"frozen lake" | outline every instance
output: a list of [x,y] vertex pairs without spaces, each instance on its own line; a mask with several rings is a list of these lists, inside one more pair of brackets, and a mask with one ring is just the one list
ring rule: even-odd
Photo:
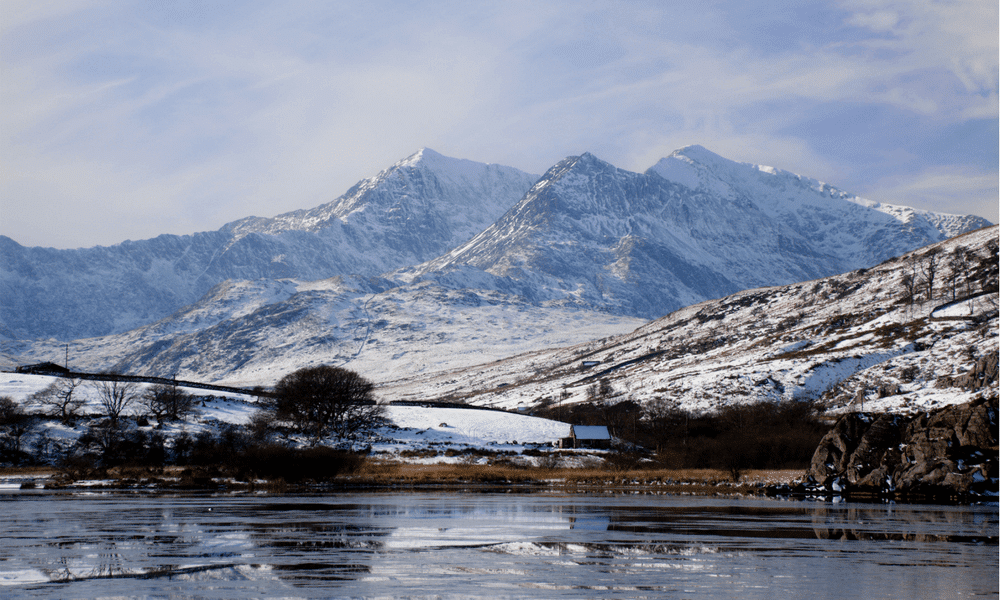
[[27,491],[0,493],[0,597],[55,598],[312,598],[316,597],[593,598],[957,598],[998,595],[998,515],[996,506],[885,505],[639,495],[573,495],[549,493],[369,493],[233,496]]

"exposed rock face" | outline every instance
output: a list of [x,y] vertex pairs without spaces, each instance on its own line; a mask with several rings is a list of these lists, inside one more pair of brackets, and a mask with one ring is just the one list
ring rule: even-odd
[[887,414],[850,413],[844,416],[822,440],[814,455],[808,474],[812,490],[856,495],[886,495],[896,497],[959,497],[997,495],[997,396],[993,396],[909,417]]
[[732,162],[695,145],[677,151],[642,174],[620,169],[587,153],[566,158],[549,169],[507,213],[483,232],[451,251],[405,272],[405,276],[450,284],[460,278],[488,284],[491,289],[557,305],[574,305],[618,314],[654,319],[695,303],[752,288],[804,281],[871,266],[914,249],[989,224],[978,217],[949,216],[873,203],[818,181],[775,169]]

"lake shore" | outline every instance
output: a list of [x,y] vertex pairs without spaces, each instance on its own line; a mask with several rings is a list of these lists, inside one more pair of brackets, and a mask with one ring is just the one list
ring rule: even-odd
[[369,461],[355,472],[324,481],[306,481],[291,483],[281,480],[239,481],[226,476],[213,467],[113,468],[106,471],[75,475],[53,467],[7,468],[0,470],[0,489],[65,489],[199,490],[227,492],[291,492],[352,489],[421,490],[432,488],[516,488],[522,490],[544,489],[580,493],[652,493],[698,495],[765,495],[769,489],[792,485],[802,480],[805,470],[749,470],[735,483],[727,473],[711,469],[624,469],[558,468],[465,464],[415,464],[386,461]]

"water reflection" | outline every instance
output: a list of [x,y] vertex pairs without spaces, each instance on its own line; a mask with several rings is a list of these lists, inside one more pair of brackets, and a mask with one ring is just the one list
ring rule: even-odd
[[[769,589],[769,595],[793,595],[836,588],[840,597],[930,597],[996,593],[997,515],[995,507],[890,506],[674,497],[629,497],[492,494],[348,494],[337,496],[148,496],[112,493],[99,495],[36,492],[0,496],[0,596],[53,597],[199,596],[207,598],[369,596],[520,597],[599,597],[744,595]],[[851,590],[842,588],[843,572],[851,572]]]

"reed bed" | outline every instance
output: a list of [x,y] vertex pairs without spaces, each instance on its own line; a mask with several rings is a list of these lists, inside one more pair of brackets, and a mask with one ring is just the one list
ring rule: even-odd
[[[549,490],[573,493],[636,492],[693,495],[761,495],[770,486],[792,484],[804,476],[803,470],[748,470],[738,482],[731,481],[728,473],[719,469],[611,468],[607,466],[565,467],[534,466],[504,462],[484,464],[458,463],[417,464],[380,459],[367,459],[354,471],[315,482],[307,476],[294,483],[280,478],[228,478],[216,468],[174,466],[141,473],[136,469],[111,469],[100,474],[108,479],[105,487],[150,487],[166,489],[205,489],[286,493],[318,485],[327,489],[379,489],[408,490],[469,488],[531,490]],[[0,475],[41,478],[45,487],[73,486],[74,479],[61,470],[50,467],[2,469]]]
[[772,485],[790,484],[804,475],[802,470],[771,470],[749,471],[737,482],[732,482],[726,472],[715,469],[629,469],[546,467],[492,464],[413,464],[376,460],[369,460],[356,472],[344,478],[344,482],[352,485],[380,487],[414,487],[482,484],[505,486],[539,486],[571,491],[582,491],[632,489],[657,490],[669,493],[710,494],[721,493],[752,493]]

